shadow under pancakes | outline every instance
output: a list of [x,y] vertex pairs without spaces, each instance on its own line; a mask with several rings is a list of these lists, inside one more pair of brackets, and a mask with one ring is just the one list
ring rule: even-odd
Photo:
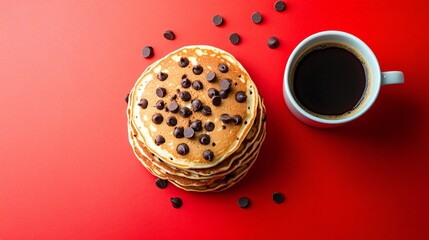
[[[377,148],[383,151],[394,152],[401,155],[409,154],[409,156],[413,156],[416,150],[421,150],[423,143],[420,141],[422,132],[421,130],[426,121],[423,117],[424,106],[418,100],[404,95],[397,96],[390,94],[384,93],[379,96],[377,101],[369,111],[377,112],[373,114],[369,114],[369,112],[352,122],[336,128],[325,130],[321,130],[334,137],[338,137],[345,141],[356,142],[357,147],[365,143],[372,148]],[[383,158],[377,161],[385,161],[386,164],[391,163],[392,159]],[[395,160],[401,160],[399,157]],[[406,161],[409,159],[402,159]]]

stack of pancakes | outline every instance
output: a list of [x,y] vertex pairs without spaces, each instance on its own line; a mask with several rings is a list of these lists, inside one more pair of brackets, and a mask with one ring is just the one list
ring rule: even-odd
[[254,83],[242,65],[230,54],[214,47],[197,45],[185,47],[175,51],[155,62],[145,70],[130,93],[127,112],[128,118],[129,140],[137,157],[150,172],[161,179],[166,179],[178,187],[190,191],[220,191],[228,188],[243,178],[256,159],[265,137],[265,107]]

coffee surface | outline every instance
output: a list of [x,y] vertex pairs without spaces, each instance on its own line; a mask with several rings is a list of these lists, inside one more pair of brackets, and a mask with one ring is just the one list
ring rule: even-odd
[[314,48],[304,55],[298,63],[297,63],[293,78],[293,90],[296,98],[303,107],[312,113],[324,115],[334,115],[336,116],[348,113],[357,107],[361,101],[364,95],[366,87],[366,71],[364,65],[361,60],[350,51],[338,45],[322,45]]

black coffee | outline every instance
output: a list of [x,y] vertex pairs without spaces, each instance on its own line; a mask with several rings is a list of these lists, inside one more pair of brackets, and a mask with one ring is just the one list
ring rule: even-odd
[[317,46],[310,50],[297,63],[293,77],[293,90],[296,98],[302,107],[316,114],[325,115],[341,115],[349,112],[356,108],[363,98],[366,87],[366,71],[364,65],[361,60],[350,51],[345,49],[342,45],[336,44],[326,44]]

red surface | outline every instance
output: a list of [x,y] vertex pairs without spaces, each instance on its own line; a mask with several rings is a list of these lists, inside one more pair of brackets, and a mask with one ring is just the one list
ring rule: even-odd
[[[240,0],[218,1],[53,1],[45,0],[23,1],[2,1],[0,8],[0,239],[271,239],[275,237],[282,239],[429,239],[429,119],[428,26],[428,1],[365,0],[359,1],[289,0],[287,11],[280,13],[274,12],[273,1]],[[184,192],[171,185],[162,191],[154,186],[154,179],[136,159],[128,143],[124,97],[144,69],[155,60],[182,46],[192,44],[210,44],[224,49],[235,55],[247,69],[257,84],[267,106],[267,138],[259,158],[244,180],[227,192],[203,194]],[[358,36],[370,46],[378,57],[383,70],[403,70],[406,81],[404,85],[383,87],[376,103],[368,113],[351,124],[335,129],[321,130],[306,126],[294,119],[282,100],[282,80],[284,67],[291,51],[304,38],[313,33],[330,29],[343,30]],[[153,45],[156,55],[151,59],[142,58],[140,52],[144,45]],[[248,196],[253,204],[248,210],[240,209],[235,201],[242,196]],[[271,194],[278,190],[287,195],[287,200],[279,205],[272,203]],[[266,40],[273,35],[280,39],[281,45],[276,51],[266,47]],[[182,197],[184,204],[180,210],[172,208],[168,199],[172,196]],[[220,28],[212,25],[211,18],[216,14],[222,14],[227,24]],[[243,37],[239,46],[229,44],[228,37],[234,31]],[[251,14],[258,10],[265,19],[261,25],[251,23]],[[162,32],[171,28],[178,36],[173,42],[163,39]]]

